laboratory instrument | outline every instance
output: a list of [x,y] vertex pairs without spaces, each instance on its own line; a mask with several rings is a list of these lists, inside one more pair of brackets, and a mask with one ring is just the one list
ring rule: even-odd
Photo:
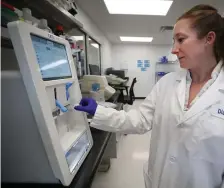
[[116,91],[115,89],[108,85],[108,82],[105,76],[93,75],[85,75],[84,74],[83,79],[81,86],[81,91],[84,93],[88,93],[94,95],[95,95],[96,92],[92,92],[93,90],[93,86],[95,86],[97,84],[99,87],[99,96],[101,92],[102,94],[103,92],[105,100],[108,100]]
[[8,28],[18,62],[18,70],[14,70],[2,71],[2,105],[4,109],[2,112],[2,182],[17,183],[51,183],[62,184],[67,187],[72,181],[89,152],[93,144],[92,138],[87,119],[86,114],[81,112],[75,111],[74,107],[82,98],[76,72],[74,65],[70,47],[68,41],[24,22],[16,21],[8,24]]
[[126,83],[128,80],[127,79],[123,79],[115,75],[111,74],[109,75],[107,75],[106,78],[109,84],[117,85]]

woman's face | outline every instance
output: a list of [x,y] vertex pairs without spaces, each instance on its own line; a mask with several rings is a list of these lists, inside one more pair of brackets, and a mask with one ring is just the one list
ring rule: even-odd
[[174,30],[174,34],[173,38],[174,42],[173,46],[172,53],[176,55],[179,60],[181,68],[190,69],[199,68],[201,67],[203,62],[202,61],[206,54],[206,50],[205,46],[206,42],[205,38],[201,39],[198,39],[196,30],[192,28],[191,27],[191,20],[189,19],[182,19],[175,24]]

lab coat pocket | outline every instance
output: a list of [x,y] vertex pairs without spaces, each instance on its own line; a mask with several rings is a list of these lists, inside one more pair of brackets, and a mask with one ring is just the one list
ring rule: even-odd
[[212,109],[204,112],[199,118],[198,116],[198,120],[195,125],[192,132],[192,138],[186,142],[186,147],[189,152],[189,155],[191,158],[198,159],[209,162],[210,163],[220,164],[224,164],[224,151],[223,147],[224,141],[224,119],[221,114],[216,113],[219,111]]

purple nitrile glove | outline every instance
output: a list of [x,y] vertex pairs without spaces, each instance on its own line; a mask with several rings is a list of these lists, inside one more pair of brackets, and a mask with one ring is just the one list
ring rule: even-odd
[[94,115],[96,111],[97,105],[96,101],[92,98],[82,98],[80,102],[79,106],[75,106],[74,109],[78,111],[81,111],[86,112],[92,115]]

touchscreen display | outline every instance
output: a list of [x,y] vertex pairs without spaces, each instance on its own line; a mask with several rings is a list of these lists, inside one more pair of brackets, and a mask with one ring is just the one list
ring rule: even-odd
[[67,78],[71,78],[73,76],[72,75],[67,55],[65,46],[64,45],[44,38],[34,35],[31,34],[31,38],[35,51],[37,60],[43,80],[47,81],[50,80],[54,80]]

